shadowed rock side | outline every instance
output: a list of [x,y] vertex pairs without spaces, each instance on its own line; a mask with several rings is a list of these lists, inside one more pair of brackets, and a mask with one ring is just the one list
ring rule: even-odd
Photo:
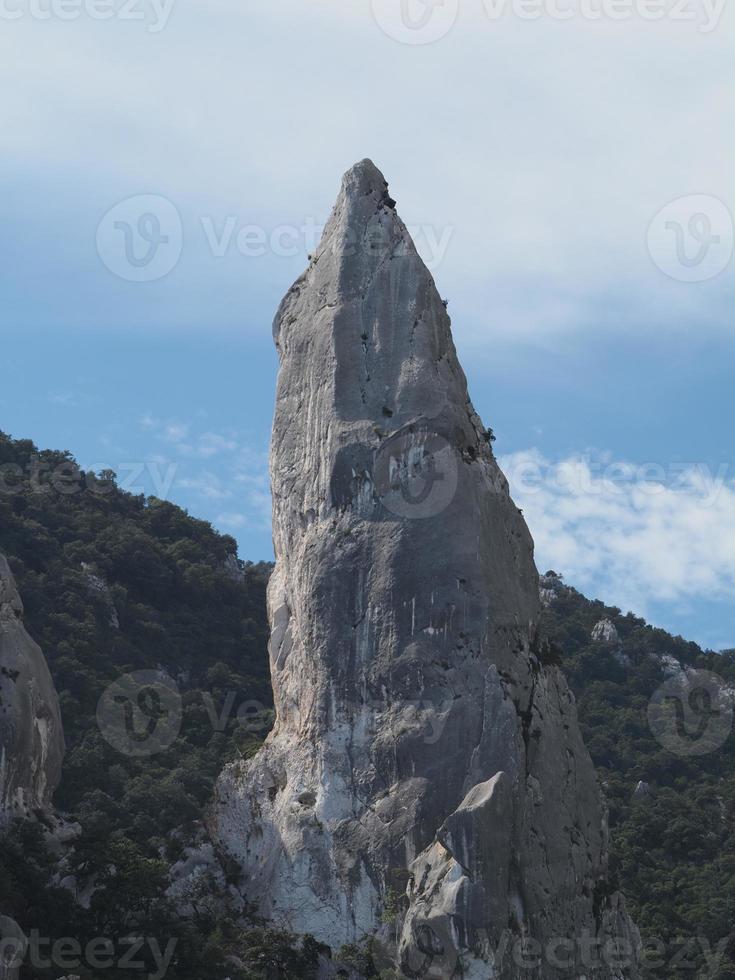
[[50,811],[52,796],[59,782],[64,751],[64,740],[58,698],[43,652],[26,631],[23,622],[23,606],[6,559],[0,554],[0,826],[17,817],[31,816],[41,811]]
[[[269,920],[337,947],[377,933],[406,976],[514,977],[525,975],[511,949],[519,937],[572,939],[571,967],[591,977],[616,974],[583,966],[575,942],[585,934],[636,937],[617,898],[607,899],[605,812],[590,759],[582,742],[570,690],[535,635],[540,601],[531,537],[490,449],[488,435],[473,408],[453,343],[446,308],[396,211],[382,175],[369,160],[349,171],[317,252],[278,310],[273,330],[281,361],[271,453],[276,568],[269,585],[270,657],[278,721],[257,757],[230,766],[220,779],[212,822],[216,838],[241,867],[244,896]],[[396,893],[408,895],[393,917]],[[542,964],[540,976],[559,975]]]

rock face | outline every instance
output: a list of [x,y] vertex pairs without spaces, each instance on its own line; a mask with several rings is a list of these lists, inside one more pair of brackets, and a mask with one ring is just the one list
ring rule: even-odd
[[64,738],[57,694],[42,651],[25,630],[22,619],[23,606],[6,559],[0,554],[0,825],[14,818],[50,810],[52,796],[59,782],[64,751]]
[[107,583],[88,563],[82,561],[81,566],[82,570],[87,580],[88,589],[91,595],[99,597],[103,601],[107,608],[108,614],[108,623],[112,628],[116,629],[120,628],[119,616]]
[[619,645],[620,641],[618,632],[613,622],[608,619],[603,619],[596,623],[591,633],[592,641]]
[[[606,815],[593,768],[579,732],[572,695],[536,632],[540,603],[532,540],[490,449],[488,435],[473,408],[453,343],[446,308],[396,211],[382,175],[369,160],[348,171],[318,251],[277,312],[274,329],[280,364],[271,458],[276,568],[269,585],[270,652],[277,721],[266,743],[253,759],[230,766],[220,779],[211,823],[215,837],[242,869],[243,894],[268,920],[336,947],[377,934],[406,977],[527,977],[529,963],[517,949],[522,936],[544,944],[558,937],[575,976],[635,976],[635,971],[585,963],[582,937],[614,935],[633,944],[636,937],[618,897],[608,898]],[[558,976],[542,952],[538,976]]]
[[549,571],[539,577],[539,593],[541,604],[545,609],[551,606],[554,600],[569,593],[570,589],[565,584],[562,576],[553,571]]

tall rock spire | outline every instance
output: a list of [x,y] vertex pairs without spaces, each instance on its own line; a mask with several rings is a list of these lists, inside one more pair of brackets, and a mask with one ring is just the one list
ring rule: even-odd
[[43,653],[26,631],[22,620],[23,608],[12,573],[4,556],[0,554],[0,826],[17,817],[25,817],[51,809],[52,796],[59,782],[64,751],[64,741],[58,697]]
[[214,833],[243,869],[244,892],[266,918],[295,932],[311,933],[334,948],[377,934],[408,976],[516,977],[524,973],[512,956],[519,937],[570,939],[572,962],[585,972],[575,941],[584,934],[634,933],[617,899],[608,899],[605,812],[590,759],[580,737],[572,695],[537,635],[538,583],[530,534],[493,456],[487,433],[469,399],[444,304],[391,200],[383,174],[367,159],[348,171],[317,252],[281,304],[273,329],[280,360],[271,460],[276,567],[269,586],[270,656],[276,711],[275,729],[254,759],[230,766],[219,781]]

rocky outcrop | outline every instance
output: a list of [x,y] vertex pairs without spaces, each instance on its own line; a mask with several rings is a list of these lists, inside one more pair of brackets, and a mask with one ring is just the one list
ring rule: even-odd
[[89,563],[82,562],[81,567],[86,579],[88,588],[90,595],[99,598],[106,608],[108,616],[108,625],[115,629],[120,629],[120,624],[118,612],[108,585],[104,578],[99,574],[95,570]]
[[0,554],[0,823],[50,810],[53,793],[59,783],[64,749],[64,740],[58,698],[43,652],[27,633],[23,624],[23,606],[6,559]]
[[544,608],[548,608],[556,599],[568,594],[571,590],[564,582],[562,576],[552,570],[539,577],[539,594],[541,603]]
[[231,765],[221,777],[211,823],[220,846],[241,866],[243,895],[271,922],[315,937],[335,948],[374,935],[407,977],[515,978],[528,975],[527,941],[539,943],[538,977],[557,976],[548,945],[561,942],[572,974],[607,978],[636,972],[585,960],[585,937],[637,942],[619,897],[609,895],[605,810],[591,762],[580,735],[572,696],[536,630],[541,604],[531,537],[491,451],[489,434],[473,409],[453,342],[446,307],[398,215],[381,173],[367,160],[346,174],[337,203],[309,268],[285,296],[273,327],[280,360],[271,460],[276,568],[269,583],[270,651],[277,723],[255,758]]
[[620,645],[620,639],[617,629],[612,621],[608,619],[603,619],[596,623],[591,632],[591,639],[596,642],[606,643],[616,645]]
[[624,652],[623,645],[616,627],[612,620],[605,618],[596,623],[591,632],[591,638],[593,642],[604,645],[611,649],[612,655],[617,662],[623,667],[627,668],[632,666],[632,661],[628,654]]

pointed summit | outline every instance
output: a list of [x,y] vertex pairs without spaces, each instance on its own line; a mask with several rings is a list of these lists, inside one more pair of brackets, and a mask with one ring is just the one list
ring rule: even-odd
[[345,204],[351,205],[351,215],[360,214],[367,217],[377,209],[395,210],[395,201],[390,197],[388,182],[382,173],[371,160],[366,158],[356,164],[345,173],[342,179],[341,190],[334,209],[335,212],[341,212]]
[[[277,563],[269,584],[270,654],[276,714],[275,728],[256,757],[226,769],[219,783],[213,833],[243,870],[244,896],[269,921],[298,933],[310,933],[333,948],[370,938],[408,977],[514,978],[524,975],[513,946],[523,935],[544,944],[555,937],[634,935],[620,902],[608,897],[605,813],[591,761],[581,740],[572,697],[536,630],[540,609],[532,540],[491,451],[488,434],[471,405],[444,304],[391,200],[383,176],[369,160],[348,171],[319,247],[309,267],[282,302],[273,327],[280,358],[271,454],[274,541]],[[570,970],[586,973],[582,947],[571,952]],[[613,973],[604,967],[594,976],[608,980]],[[550,964],[539,977],[556,975]]]
[[[432,276],[419,255],[409,233],[397,213],[381,171],[369,160],[360,161],[344,175],[340,192],[311,265],[286,296],[274,321],[274,336],[280,353],[287,345],[292,357],[318,359],[334,355],[336,375],[330,392],[340,417],[370,420],[384,427],[386,418],[407,420],[421,415],[436,416],[448,399],[458,402],[463,417],[468,399],[465,379],[456,357],[448,316]],[[308,331],[303,329],[303,319],[310,320]],[[283,376],[284,387],[291,383]]]
[[364,196],[377,190],[382,194],[384,189],[388,188],[388,183],[383,174],[370,158],[365,158],[352,166],[344,175],[342,179],[342,185],[344,189],[355,188],[355,192],[360,196]]

